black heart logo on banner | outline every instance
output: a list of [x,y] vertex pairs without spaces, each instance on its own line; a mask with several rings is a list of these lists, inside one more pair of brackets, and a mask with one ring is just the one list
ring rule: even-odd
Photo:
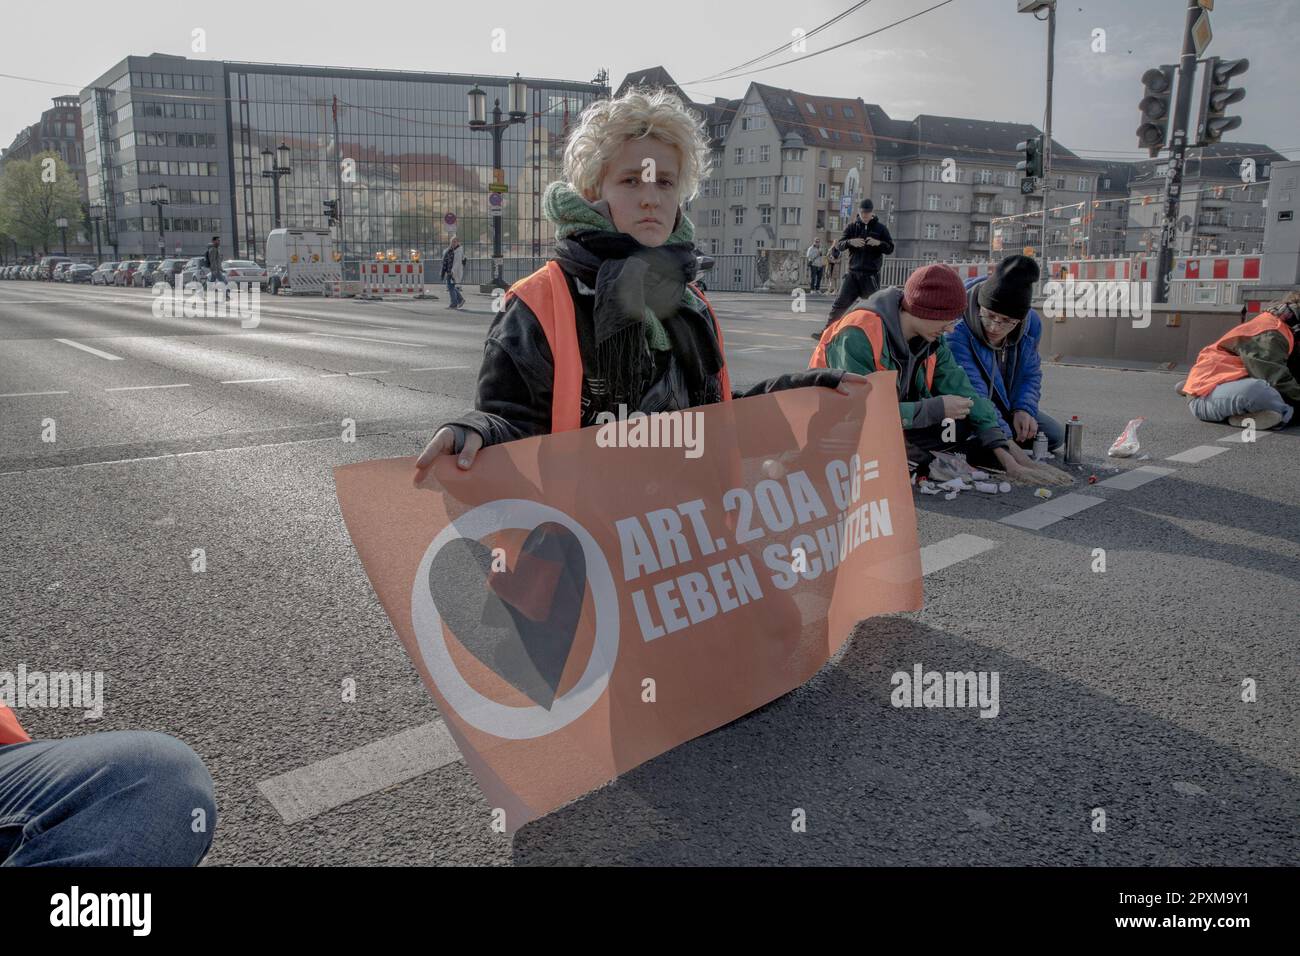
[[569,529],[549,521],[530,531],[512,570],[492,571],[492,551],[479,541],[458,537],[442,547],[431,563],[428,574],[428,587],[443,622],[481,663],[538,704],[549,710],[558,692],[558,686],[574,642],[586,588],[586,565],[582,545]]

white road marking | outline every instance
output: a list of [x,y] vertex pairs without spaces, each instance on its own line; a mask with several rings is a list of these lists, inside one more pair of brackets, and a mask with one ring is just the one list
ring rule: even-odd
[[[1221,442],[1251,444],[1245,440],[1246,430],[1242,428],[1239,432],[1217,439]],[[1267,430],[1256,430],[1254,434],[1256,440],[1273,436],[1277,432]]]
[[103,389],[107,391],[149,390],[156,389],[167,389],[185,387],[193,387],[188,383],[182,383],[178,384],[171,384],[121,387],[110,387]]
[[375,342],[402,346],[414,348],[426,348],[427,346],[419,344],[409,343],[359,336],[339,335],[339,334],[314,331],[305,334],[320,336]]
[[295,377],[270,377],[266,378],[255,378],[232,380],[223,380],[219,384],[235,384],[258,383],[285,381],[296,380]]
[[977,536],[962,533],[921,548],[922,575],[926,576],[997,547],[998,542]]
[[462,370],[471,368],[471,366],[463,365],[458,366],[450,366],[428,367],[414,368],[399,370],[400,371],[416,372],[427,371],[454,370]]
[[47,391],[31,392],[9,393],[0,394],[0,398],[34,396],[41,396],[69,394],[65,389],[58,391]]
[[1157,466],[1145,465],[1114,476],[1098,483],[1098,487],[1110,487],[1119,490],[1132,490],[1170,474],[1175,473],[1176,469],[1165,468]]
[[1103,503],[1106,499],[1078,494],[1068,494],[1056,499],[1051,499],[1037,505],[1001,518],[999,522],[1029,530],[1039,530],[1096,505]]
[[57,338],[53,340],[62,343],[97,356],[107,360],[122,360],[122,357],[105,352],[69,339]]
[[377,370],[373,371],[357,371],[344,373],[349,376],[374,375],[391,374],[393,370]]
[[1175,455],[1169,456],[1164,460],[1181,463],[1199,463],[1229,450],[1225,447],[1219,446],[1200,445]]
[[459,761],[461,756],[453,738],[442,720],[436,720],[260,782],[257,786],[286,823],[292,824]]

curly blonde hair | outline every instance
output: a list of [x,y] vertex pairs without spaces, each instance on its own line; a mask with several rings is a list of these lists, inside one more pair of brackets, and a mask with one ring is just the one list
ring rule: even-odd
[[665,89],[634,89],[617,98],[596,101],[585,110],[566,143],[563,162],[565,179],[584,197],[591,198],[598,192],[605,167],[612,157],[630,139],[651,137],[676,148],[681,160],[679,202],[685,202],[697,196],[699,184],[709,167],[710,149],[701,119],[687,108],[678,96]]

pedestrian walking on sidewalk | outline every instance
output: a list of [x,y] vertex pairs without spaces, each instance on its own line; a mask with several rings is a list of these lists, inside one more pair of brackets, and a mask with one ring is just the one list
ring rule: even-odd
[[459,291],[459,284],[463,277],[464,260],[463,251],[458,237],[452,236],[449,247],[443,254],[440,277],[446,281],[449,298],[449,307],[453,309],[463,308],[465,301],[463,294]]

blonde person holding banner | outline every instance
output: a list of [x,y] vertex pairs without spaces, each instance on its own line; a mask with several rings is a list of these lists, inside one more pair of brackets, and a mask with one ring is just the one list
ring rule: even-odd
[[547,187],[542,211],[556,227],[555,255],[544,267],[511,287],[487,334],[474,410],[439,428],[417,460],[416,482],[422,481],[437,456],[455,454],[459,468],[469,469],[482,446],[590,426],[602,412],[617,414],[620,404],[630,411],[667,412],[801,386],[829,386],[849,395],[866,377],[836,369],[798,370],[764,381],[743,392],[732,391],[724,351],[722,330],[705,296],[694,283],[696,264],[693,223],[682,212],[681,203],[695,195],[709,156],[708,141],[698,119],[671,92],[634,90],[620,97],[591,104],[565,146],[564,179]]

